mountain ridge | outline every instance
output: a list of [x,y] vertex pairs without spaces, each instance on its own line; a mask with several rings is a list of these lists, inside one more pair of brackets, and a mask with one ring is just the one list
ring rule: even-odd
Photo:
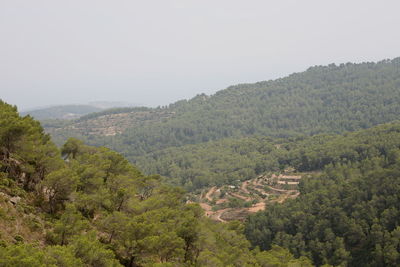
[[[77,122],[73,122],[67,127],[46,127],[60,145],[69,136],[81,138],[93,145],[107,145],[111,148],[121,152],[131,160],[144,154],[166,148],[199,143],[231,137],[239,137],[255,135],[278,137],[286,137],[327,133],[340,133],[369,127],[394,120],[400,115],[400,108],[396,103],[400,102],[400,58],[373,63],[346,64],[311,67],[304,72],[292,74],[280,79],[231,86],[212,95],[200,94],[189,100],[181,100],[167,106],[146,109],[153,114],[151,120],[135,118],[127,123],[127,127],[111,136],[105,136],[101,134],[90,134],[92,126],[89,113],[84,127],[79,130],[74,129]],[[171,114],[162,118],[163,113]],[[97,124],[104,123],[98,119]]]

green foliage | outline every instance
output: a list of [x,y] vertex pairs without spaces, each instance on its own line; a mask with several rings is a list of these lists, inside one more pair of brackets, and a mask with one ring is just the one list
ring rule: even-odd
[[124,108],[112,108],[101,111],[91,113],[83,116],[76,120],[79,121],[77,122],[84,121],[90,119],[94,119],[102,116],[107,115],[117,114],[130,112],[147,111],[151,110],[152,109],[145,107],[126,107]]
[[267,172],[282,170],[289,166],[301,171],[313,171],[322,169],[329,164],[356,162],[364,159],[383,155],[393,162],[400,157],[396,149],[400,147],[400,126],[398,122],[381,125],[368,129],[340,135],[329,135],[323,134],[310,137],[293,138],[284,140],[261,137],[252,137],[233,139],[226,139],[194,145],[188,145],[177,148],[171,148],[151,153],[146,156],[137,158],[136,164],[142,168],[146,173],[158,173],[167,178],[166,180],[172,184],[184,186],[187,190],[192,191],[208,186],[234,184],[239,180],[246,180]]
[[143,157],[137,158],[136,163],[145,173],[157,173],[165,177],[168,177],[167,181],[176,185],[184,186],[187,190],[192,191],[203,187],[216,185],[220,186],[226,184],[235,184],[240,180],[245,180],[256,176],[267,171],[275,171],[279,170],[278,155],[282,152],[275,148],[270,138],[260,137],[253,137],[252,138],[226,139],[194,145],[189,145],[177,148],[171,148],[152,153]]
[[18,235],[14,237],[15,241],[17,241],[17,243],[23,243],[24,239],[22,236]]
[[66,157],[66,158],[71,157],[73,158],[71,159],[75,159],[76,155],[80,152],[79,149],[83,146],[83,142],[75,138],[71,138],[67,140],[67,141],[63,146],[61,150],[62,155]]
[[73,240],[70,246],[76,257],[80,259],[86,266],[101,267],[114,267],[121,266],[117,260],[115,259],[115,255],[112,251],[108,249],[98,240],[95,232],[90,232],[86,234],[78,237]]
[[[270,249],[273,243],[287,248],[296,256],[310,256],[316,265],[330,264],[337,266],[398,266],[400,262],[400,249],[397,237],[399,229],[400,213],[398,206],[400,193],[400,160],[388,159],[383,150],[380,155],[345,164],[339,163],[327,165],[324,172],[320,175],[303,179],[300,188],[301,194],[299,198],[281,205],[270,206],[266,211],[251,216],[246,223],[246,234],[253,245],[257,245],[264,249]],[[349,136],[361,138],[361,133]],[[337,153],[327,148],[326,153]],[[341,146],[337,146],[337,152],[341,152]],[[382,139],[386,144],[389,139]],[[388,129],[387,126],[380,129]],[[377,138],[375,145],[379,143]],[[369,147],[373,148],[374,144]]]
[[339,163],[344,164],[352,162],[357,162],[369,158],[384,156],[388,160],[393,162],[398,159],[398,148],[400,148],[400,123],[394,122],[375,127],[365,130],[348,133],[341,135],[319,135],[287,144],[287,147],[290,152],[285,163],[301,171],[307,171],[318,170],[331,163],[337,164]]
[[63,164],[60,158],[57,157],[59,152],[50,140],[49,136],[45,134],[39,123],[28,116],[21,118],[18,114],[17,109],[5,103],[0,100],[0,171],[5,173],[19,183],[23,185],[24,189],[33,190],[36,184],[42,180],[46,174],[53,170],[60,168]]
[[122,266],[115,260],[113,252],[104,248],[99,242],[91,237],[80,237],[74,244],[67,246],[49,246],[43,249],[30,245],[13,245],[5,247],[0,247],[0,266],[9,267],[30,267],[34,266],[53,267],[82,267],[86,266],[97,267],[117,267]]
[[88,229],[88,223],[81,214],[75,208],[71,203],[66,208],[65,212],[61,216],[61,217],[54,225],[53,231],[48,234],[48,239],[51,243],[56,244],[63,245],[67,244],[77,236],[79,236],[84,230]]
[[[310,137],[299,136],[283,140],[261,137],[223,138],[227,136],[243,136],[251,133],[242,132],[239,113],[237,133],[223,135],[213,134],[215,129],[224,129],[225,125],[198,124],[208,130],[198,135],[196,126],[190,124],[180,133],[180,112],[190,110],[186,101],[171,106],[178,114],[162,122],[162,132],[168,139],[171,133],[180,140],[163,143],[165,139],[157,137],[157,127],[143,124],[150,136],[136,135],[141,143],[133,156],[148,173],[161,173],[164,177],[177,178],[174,182],[192,190],[211,185],[232,184],[268,171],[277,171],[290,166],[301,171],[324,171],[311,177],[303,178],[299,186],[302,195],[281,205],[270,205],[267,210],[251,216],[245,224],[246,241],[241,223],[219,224],[205,219],[198,205],[186,205],[184,190],[164,185],[158,175],[145,176],[119,154],[104,148],[92,148],[75,139],[70,139],[62,149],[66,161],[62,161],[61,154],[44,133],[40,125],[29,117],[20,118],[15,108],[1,102],[0,107],[2,126],[0,130],[1,190],[7,194],[15,193],[23,198],[36,197],[50,207],[42,211],[48,225],[46,246],[40,249],[28,244],[4,244],[0,249],[0,266],[142,266],[311,266],[309,258],[318,266],[398,266],[400,262],[400,212],[398,207],[400,192],[400,123],[391,123],[364,130],[338,135],[321,134]],[[373,86],[391,87],[385,79],[372,85],[357,76],[358,67],[362,67],[362,73],[375,73],[376,77],[385,73],[389,76],[397,72],[391,68],[399,63],[395,60],[376,64],[356,65],[310,69],[307,73],[313,85],[315,81],[310,77],[323,77],[318,88],[304,86],[309,92],[323,92],[332,72],[339,81],[345,71],[369,93],[374,94]],[[375,124],[373,118],[390,119],[397,109],[384,97],[385,106],[370,112],[368,119],[356,113],[357,121],[346,121],[346,115],[328,105],[329,116],[325,114],[327,122],[338,114],[343,116],[337,131],[366,127]],[[232,94],[232,103],[244,114],[245,107],[235,100],[238,95],[247,99],[241,88],[231,88],[226,91],[216,94],[216,98]],[[215,122],[202,108],[215,101],[200,95],[190,103],[198,113]],[[311,132],[307,123],[292,126],[303,133],[329,132],[330,125],[321,124]],[[270,88],[272,100],[279,92],[267,86],[279,86],[279,81],[262,83],[257,90],[264,92],[264,86]],[[271,126],[266,135],[284,136],[290,133]],[[341,90],[350,90],[347,78],[343,80],[344,88],[328,87],[342,97]],[[158,149],[158,145],[167,148],[138,157],[139,154]],[[345,111],[330,95],[323,95],[327,99]],[[320,119],[309,109],[311,123]],[[281,112],[276,118],[281,120],[286,111],[273,106]],[[210,142],[199,144],[204,136],[210,136]],[[146,141],[154,137],[158,141],[147,146]],[[260,129],[255,121],[255,134]],[[234,206],[245,205],[239,202],[230,204]],[[251,244],[263,250],[251,249]],[[297,89],[293,87],[291,91],[295,96]],[[283,100],[286,91],[281,87]],[[300,77],[294,74],[288,80]],[[247,94],[252,95],[252,85]],[[301,107],[298,118],[301,123]],[[362,110],[355,102],[355,108]],[[360,92],[353,88],[352,93]]]
[[[232,86],[211,96],[199,95],[190,100],[182,100],[163,108],[152,109],[151,112],[160,116],[164,112],[172,115],[161,119],[141,120],[140,123],[132,122],[130,128],[124,129],[122,133],[114,136],[88,135],[99,126],[91,123],[90,118],[80,122],[78,131],[68,127],[53,132],[53,136],[63,138],[73,136],[83,138],[91,145],[105,145],[122,153],[134,162],[140,156],[168,148],[200,143],[233,137],[240,137],[256,135],[278,137],[288,137],[326,133],[340,133],[366,128],[398,119],[400,112],[399,82],[400,58],[375,63],[347,64],[312,67],[305,72],[293,74],[282,79]],[[138,114],[143,111],[131,110],[132,114]]]
[[57,206],[63,203],[68,200],[70,196],[76,189],[78,181],[77,175],[69,169],[65,168],[52,172],[46,176],[44,180],[40,184],[41,190],[45,196],[48,200],[50,207],[50,211],[53,213],[57,211]]
[[46,261],[47,261],[50,266],[67,267],[81,267],[88,266],[83,263],[81,259],[77,258],[74,253],[73,248],[70,246],[50,246],[46,248],[45,252],[48,258]]
[[16,246],[4,247],[0,247],[0,267],[30,267],[34,266],[41,267],[47,267],[46,260],[46,256],[44,252],[30,245],[14,245]]
[[313,266],[309,259],[302,257],[299,259],[295,259],[291,253],[286,249],[273,245],[271,250],[261,252],[256,255],[257,262],[263,267],[284,267],[288,266],[293,267],[309,267]]
[[[198,205],[186,204],[185,192],[181,189],[163,184],[159,175],[145,176],[119,154],[108,149],[90,147],[75,139],[70,139],[62,148],[62,153],[53,145],[38,123],[29,117],[19,118],[16,108],[1,102],[0,107],[2,126],[0,132],[1,185],[0,189],[6,199],[9,193],[18,192],[22,203],[36,203],[37,207],[21,204],[17,205],[15,210],[21,218],[44,220],[39,225],[37,236],[41,230],[47,234],[39,240],[40,248],[34,244],[5,244],[0,247],[0,266],[101,266],[214,266],[260,266],[255,256],[259,252],[250,250],[250,243],[245,239],[240,223],[225,225],[212,222],[203,216],[203,212]],[[25,232],[25,243],[30,243]],[[17,236],[15,242],[23,240]],[[63,153],[65,161],[60,157]]]

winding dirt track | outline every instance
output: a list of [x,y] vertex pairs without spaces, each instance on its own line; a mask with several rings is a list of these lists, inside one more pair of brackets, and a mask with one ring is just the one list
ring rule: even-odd
[[250,193],[247,188],[247,187],[250,182],[251,181],[244,181],[241,186],[241,189],[244,193],[249,194],[250,194]]
[[205,211],[205,215],[208,217],[212,216],[215,213],[212,211],[212,207],[209,204],[202,202],[200,203],[199,204],[204,211]]
[[268,196],[269,194],[265,192],[265,190],[259,188],[259,186],[264,187],[264,186],[260,181],[259,179],[255,179],[252,183],[254,187],[253,186],[254,190],[255,190],[259,192],[263,195],[267,195]]
[[205,197],[207,200],[212,201],[212,197],[211,197],[215,192],[217,188],[216,187],[215,185],[214,187],[210,188],[210,190],[206,193]]
[[[264,189],[266,185],[264,180],[262,177],[258,177],[251,180],[244,181],[241,185],[238,192],[227,192],[227,194],[235,198],[243,200],[248,202],[255,200],[260,201],[248,208],[240,208],[241,211],[246,211],[249,213],[254,213],[260,211],[265,210],[267,205],[265,201],[260,199],[260,198],[253,190],[257,191],[263,195],[271,196],[271,193],[267,193]],[[234,208],[227,208],[219,210],[213,211],[212,206],[205,202],[209,201],[213,201],[214,194],[215,194],[218,188],[215,186],[213,186],[202,196],[199,203],[205,212],[206,216],[216,221],[223,222],[223,223],[227,222],[228,218],[235,218],[235,214],[237,213],[238,209]],[[270,190],[274,192],[274,195],[278,194],[280,196],[276,199],[269,202],[282,203],[289,198],[296,198],[300,193],[296,190],[288,190],[276,188],[269,186]],[[221,198],[216,201],[216,204],[221,204],[228,201],[228,198]],[[251,186],[251,192],[248,187],[248,186]],[[227,216],[222,216],[226,213]],[[221,218],[224,217],[225,219]]]
[[290,190],[280,189],[269,186],[270,189],[274,191],[281,192],[285,193],[298,192],[297,190]]
[[248,209],[249,212],[257,212],[265,209],[266,205],[266,203],[264,202],[259,202],[257,203]]
[[230,192],[229,194],[234,197],[247,201],[250,201],[254,198],[244,196],[233,192]]
[[225,209],[219,210],[214,213],[211,217],[212,218],[215,220],[222,222],[228,222],[220,217],[226,212],[232,209],[228,208],[227,208]]

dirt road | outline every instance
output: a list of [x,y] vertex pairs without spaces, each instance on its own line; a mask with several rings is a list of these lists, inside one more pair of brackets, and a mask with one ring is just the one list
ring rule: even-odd
[[212,201],[212,197],[211,197],[215,192],[217,188],[216,187],[215,185],[214,187],[210,188],[210,190],[206,193],[205,197],[207,200]]

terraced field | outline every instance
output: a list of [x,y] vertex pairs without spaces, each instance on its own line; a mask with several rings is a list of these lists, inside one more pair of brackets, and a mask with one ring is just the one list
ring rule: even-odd
[[244,220],[248,214],[257,212],[268,208],[268,205],[275,202],[282,203],[288,199],[292,199],[298,197],[300,193],[297,188],[301,178],[309,174],[303,173],[286,173],[278,174],[270,173],[248,180],[242,182],[237,185],[227,185],[220,187],[215,186],[203,191],[198,199],[200,205],[205,211],[206,216],[216,221],[225,222],[233,220]]

